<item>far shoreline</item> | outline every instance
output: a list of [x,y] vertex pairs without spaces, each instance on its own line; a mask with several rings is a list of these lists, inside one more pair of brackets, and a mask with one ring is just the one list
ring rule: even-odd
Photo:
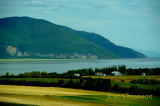
[[59,60],[92,60],[90,59],[35,59],[29,58],[25,58],[23,59],[0,59],[0,62],[22,62],[35,61],[53,61],[56,60],[54,61]]
[[[36,58],[38,59],[30,58],[20,58],[18,59],[15,58],[11,59],[0,59],[0,62],[23,62],[36,61],[51,61],[64,60],[64,61],[67,60],[114,60],[119,59],[117,60],[121,59],[125,59],[123,60],[130,59],[156,59],[158,58],[116,58],[110,59],[112,58],[108,59],[47,59],[43,58],[45,59],[39,58],[40,59]],[[159,57],[158,60],[159,59],[160,59]]]

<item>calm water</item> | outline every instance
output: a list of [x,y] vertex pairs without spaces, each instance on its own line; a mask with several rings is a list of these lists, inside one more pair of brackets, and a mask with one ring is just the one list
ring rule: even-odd
[[13,73],[15,74],[27,72],[34,71],[39,71],[54,72],[61,73],[65,72],[69,70],[75,69],[90,68],[88,67],[97,68],[101,68],[116,65],[126,65],[127,68],[154,68],[159,67],[160,69],[160,59],[109,59],[105,60],[58,60],[40,61],[22,62],[0,62],[0,73],[1,75],[6,73],[7,72]]

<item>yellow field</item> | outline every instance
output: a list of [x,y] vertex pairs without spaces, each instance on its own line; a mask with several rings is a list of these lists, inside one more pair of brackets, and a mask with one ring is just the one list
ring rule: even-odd
[[152,79],[156,79],[160,81],[160,75],[151,75],[147,76],[135,75],[132,75],[128,76],[88,76],[86,77],[99,78],[103,78],[110,79],[114,81],[118,81],[125,80],[125,82],[128,82],[132,80],[139,79],[146,79],[144,78]]
[[[96,93],[92,91],[79,90],[73,89],[50,87],[38,87],[24,86],[6,85],[0,85],[0,101],[3,102],[27,104],[40,105],[52,105],[61,106],[66,105],[70,106],[75,104],[82,105],[95,105],[92,103],[87,103],[72,101],[67,100],[63,100],[59,98],[51,98],[48,96],[67,96],[65,95],[69,96],[82,95],[92,94]],[[99,93],[102,94],[104,93]],[[97,105],[99,105],[98,103]]]
[[[66,106],[66,105],[70,106],[74,105],[72,106],[90,106],[117,105],[129,105],[133,104],[137,105],[138,104],[156,105],[160,105],[160,98],[150,96],[150,98],[142,99],[143,98],[138,98],[132,95],[125,94],[120,94],[104,92],[92,91],[76,89],[63,88],[53,87],[40,87],[26,86],[6,85],[0,85],[0,102],[15,103],[23,104],[36,105],[43,105],[48,106],[46,105],[57,106]],[[128,98],[126,97],[130,97],[130,98]],[[131,97],[132,97],[133,97],[132,100]],[[121,98],[124,97],[125,97],[125,98]]]

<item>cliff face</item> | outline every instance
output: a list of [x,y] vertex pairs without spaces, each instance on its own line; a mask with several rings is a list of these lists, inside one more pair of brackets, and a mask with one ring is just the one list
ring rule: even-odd
[[77,31],[64,26],[57,25],[44,20],[39,19],[35,19],[27,17],[9,17],[11,18],[6,18],[0,19],[0,50],[1,50],[0,54],[0,58],[61,58],[82,59],[97,59],[118,58],[142,58],[146,57],[146,56],[138,52],[134,51],[131,49],[118,46],[114,44],[105,38],[100,35],[92,33]]
[[[9,46],[3,46],[3,47],[5,54],[9,55],[11,57],[18,57],[16,58],[24,57],[28,58],[26,57],[30,58],[29,57],[31,58],[33,57],[46,58],[59,58],[66,59],[64,58],[73,59],[98,59],[98,56],[91,54],[85,54],[87,55],[77,53],[69,54],[65,53],[67,54],[57,54],[51,53],[53,54],[47,54],[33,53],[23,52],[19,51],[17,47]],[[1,46],[0,48],[2,48]]]

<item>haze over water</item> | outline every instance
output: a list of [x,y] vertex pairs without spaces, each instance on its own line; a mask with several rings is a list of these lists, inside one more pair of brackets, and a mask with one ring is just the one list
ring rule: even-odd
[[7,72],[17,74],[26,72],[37,71],[55,72],[60,73],[66,72],[70,70],[77,69],[90,68],[90,67],[94,69],[95,68],[102,68],[111,66],[116,65],[126,65],[127,68],[153,68],[160,67],[160,59],[154,58],[154,59],[149,58],[147,59],[114,59],[96,60],[50,60],[34,61],[16,62],[0,62],[0,73],[1,75],[6,73]]

